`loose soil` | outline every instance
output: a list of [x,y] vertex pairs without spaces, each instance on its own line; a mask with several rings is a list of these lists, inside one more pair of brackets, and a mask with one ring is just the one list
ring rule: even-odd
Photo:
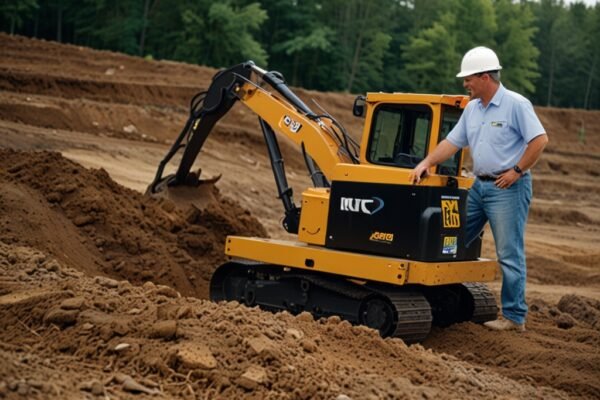
[[[0,60],[0,347],[0,398],[192,398],[305,399],[538,398],[600,398],[600,207],[600,111],[535,108],[550,136],[549,146],[534,171],[534,199],[527,231],[528,281],[527,298],[530,308],[526,333],[492,332],[469,322],[433,331],[422,344],[407,346],[399,339],[383,339],[370,329],[353,326],[334,317],[315,321],[310,315],[271,314],[235,303],[214,304],[208,301],[208,281],[215,267],[222,263],[225,237],[231,234],[290,239],[279,225],[283,213],[255,114],[236,105],[210,136],[198,160],[205,176],[224,175],[211,193],[216,200],[207,210],[143,196],[159,162],[186,121],[190,97],[207,87],[216,70],[180,63],[146,60],[114,53],[0,34],[3,56]],[[303,99],[315,99],[357,138],[361,135],[362,121],[351,116],[352,95],[298,91]],[[309,185],[300,152],[283,138],[281,142],[290,183],[297,194]],[[490,232],[484,236],[483,255],[495,256]],[[490,284],[498,296],[500,281]]]

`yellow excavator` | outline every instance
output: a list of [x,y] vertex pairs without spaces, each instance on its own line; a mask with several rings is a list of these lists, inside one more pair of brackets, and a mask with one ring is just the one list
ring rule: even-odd
[[[446,136],[458,120],[468,100],[466,96],[395,93],[370,93],[356,98],[352,112],[365,120],[362,140],[357,143],[333,117],[323,110],[313,111],[285,83],[283,76],[275,71],[265,71],[249,61],[216,73],[207,91],[193,97],[188,122],[161,163],[148,191],[149,195],[162,196],[179,191],[189,193],[205,183],[192,167],[207,137],[216,123],[239,101],[258,116],[271,162],[279,197],[284,206],[283,229],[297,236],[297,242],[231,235],[226,239],[225,252],[230,261],[216,268],[210,282],[210,298],[214,301],[235,301],[274,312],[286,310],[292,313],[309,312],[317,318],[337,315],[355,324],[361,324],[378,330],[382,336],[395,336],[412,343],[424,339],[433,325],[444,326],[463,321],[484,322],[496,318],[498,310],[494,296],[483,283],[495,279],[496,261],[480,258],[481,237],[466,245],[466,202],[472,179],[462,176],[463,152],[433,169],[420,185],[410,184],[408,177],[413,167]],[[313,186],[303,191],[300,207],[295,204],[292,189],[288,186],[277,134],[289,138],[302,152]],[[179,150],[184,150],[175,174],[163,176],[165,167]]]

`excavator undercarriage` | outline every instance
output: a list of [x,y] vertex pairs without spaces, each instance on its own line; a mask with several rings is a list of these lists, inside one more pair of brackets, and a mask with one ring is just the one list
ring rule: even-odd
[[293,271],[281,266],[241,261],[231,261],[218,268],[211,281],[210,296],[213,301],[234,300],[251,307],[258,306],[272,312],[287,311],[293,314],[309,312],[316,318],[336,315],[354,324],[365,325],[379,331],[382,336],[399,337],[409,343],[420,341],[428,335],[432,325],[444,327],[456,323],[468,321],[479,323],[495,319],[498,311],[494,297],[485,285],[476,283],[442,285],[433,287],[415,286],[398,286],[387,284],[347,280],[335,275]]
[[[217,73],[209,88],[192,100],[189,120],[160,166],[146,194],[174,199],[181,195],[186,201],[200,207],[211,196],[203,194],[194,199],[194,191],[216,182],[217,178],[203,179],[191,169],[208,135],[219,120],[238,101],[257,114],[270,158],[278,194],[284,209],[282,224],[286,231],[297,235],[298,241],[281,241],[257,238],[228,237],[224,250],[231,260],[216,269],[210,281],[210,298],[214,301],[234,301],[271,311],[308,312],[318,318],[336,315],[349,321],[376,329],[383,336],[399,337],[410,343],[425,339],[432,326],[444,326],[465,321],[480,323],[496,318],[498,310],[494,297],[483,283],[495,279],[496,261],[480,259],[481,237],[466,238],[466,201],[472,180],[462,176],[462,152],[441,165],[418,185],[411,185],[408,176],[413,167],[446,136],[457,121],[468,99],[463,96],[371,93],[357,98],[352,113],[366,118],[361,143],[354,140],[328,112],[315,113],[286,86],[281,73],[263,71],[250,61]],[[292,190],[287,182],[276,134],[286,136],[301,149],[313,187],[303,191],[300,207],[294,203]],[[181,148],[183,153],[176,173],[162,177],[166,165]]]

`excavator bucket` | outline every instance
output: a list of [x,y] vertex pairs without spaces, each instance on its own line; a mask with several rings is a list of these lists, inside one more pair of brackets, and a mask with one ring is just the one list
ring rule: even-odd
[[215,186],[216,182],[221,178],[220,174],[213,177],[199,179],[200,171],[196,172],[191,172],[188,176],[184,184],[176,185],[169,185],[170,180],[168,176],[156,185],[150,186],[145,193],[150,197],[167,199],[174,203],[176,207],[183,209],[193,206],[200,210],[204,210],[210,205],[218,202],[215,193],[217,190]]

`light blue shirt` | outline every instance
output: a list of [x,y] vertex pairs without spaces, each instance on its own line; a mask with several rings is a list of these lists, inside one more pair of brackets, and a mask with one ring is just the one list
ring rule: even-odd
[[473,173],[478,176],[483,175],[489,175],[496,176],[516,165],[523,155],[528,143],[537,136],[546,133],[536,114],[530,101],[518,93],[508,90],[501,84],[487,107],[484,107],[480,99],[471,100],[465,108],[463,113],[457,124],[447,136],[447,141],[460,148],[469,146],[474,165]]

